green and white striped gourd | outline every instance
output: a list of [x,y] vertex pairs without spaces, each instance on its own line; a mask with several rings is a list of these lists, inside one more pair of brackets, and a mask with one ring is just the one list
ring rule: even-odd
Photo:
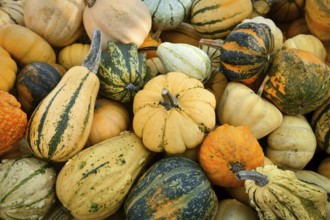
[[22,157],[17,159],[11,159],[3,160],[0,164],[0,219],[10,220],[17,219],[22,219],[26,220],[33,219],[38,220],[43,218],[49,210],[55,200],[55,185],[56,175],[55,171],[50,164],[34,157]]
[[96,30],[92,43],[90,52],[87,57],[82,66],[76,66],[69,69],[61,79],[54,89],[41,101],[34,111],[29,121],[26,133],[26,138],[32,152],[35,156],[57,162],[62,162],[66,161],[80,151],[86,144],[92,124],[95,103],[99,88],[99,80],[95,73],[97,72],[101,51],[101,32]]
[[163,42],[158,46],[157,50],[157,54],[164,66],[165,72],[181,72],[191,77],[199,80],[204,83],[210,78],[211,74],[211,60],[207,53],[201,49],[195,46],[189,44],[181,43],[177,43]]

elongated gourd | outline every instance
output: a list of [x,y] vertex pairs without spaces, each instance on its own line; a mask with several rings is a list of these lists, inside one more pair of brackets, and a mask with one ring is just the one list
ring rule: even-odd
[[81,150],[86,143],[91,128],[93,117],[95,103],[99,88],[99,80],[95,73],[96,73],[99,65],[101,53],[101,36],[100,31],[96,30],[94,34],[90,52],[87,56],[82,66],[76,66],[69,69],[57,85],[42,101],[37,107],[30,118],[26,134],[28,143],[33,154],[39,158],[43,158],[57,162],[62,162],[66,161]]

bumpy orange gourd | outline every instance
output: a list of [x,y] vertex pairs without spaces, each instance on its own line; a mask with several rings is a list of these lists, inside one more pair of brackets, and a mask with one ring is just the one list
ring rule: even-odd
[[28,123],[26,113],[21,110],[21,106],[15,97],[6,91],[0,90],[0,148],[0,155],[12,149],[17,142],[23,137]]
[[216,185],[224,187],[234,187],[243,186],[244,182],[237,179],[235,174],[241,170],[250,170],[263,165],[264,161],[264,154],[262,149],[257,140],[250,131],[250,127],[245,125],[241,126],[232,126],[228,124],[224,124],[209,133],[205,138],[200,148],[199,157],[199,161],[202,168],[205,172],[211,182]]

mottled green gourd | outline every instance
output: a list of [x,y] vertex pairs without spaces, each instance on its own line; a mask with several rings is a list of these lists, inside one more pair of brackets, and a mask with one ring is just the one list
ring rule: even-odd
[[146,59],[145,54],[139,53],[137,46],[133,43],[124,44],[115,42],[109,41],[106,49],[102,52],[101,56],[101,60],[100,67],[97,74],[100,80],[100,93],[106,97],[123,103],[130,102],[138,91],[142,89],[149,77],[147,70]]

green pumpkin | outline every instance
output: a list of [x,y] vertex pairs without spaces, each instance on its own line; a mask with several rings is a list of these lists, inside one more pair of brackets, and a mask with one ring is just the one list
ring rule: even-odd
[[148,79],[149,76],[147,70],[146,59],[145,54],[138,52],[138,48],[134,43],[124,44],[108,41],[108,47],[101,53],[101,61],[99,69],[97,74],[99,78],[100,82],[100,93],[104,96],[113,100],[118,101],[123,103],[130,102],[138,91],[141,90]]

